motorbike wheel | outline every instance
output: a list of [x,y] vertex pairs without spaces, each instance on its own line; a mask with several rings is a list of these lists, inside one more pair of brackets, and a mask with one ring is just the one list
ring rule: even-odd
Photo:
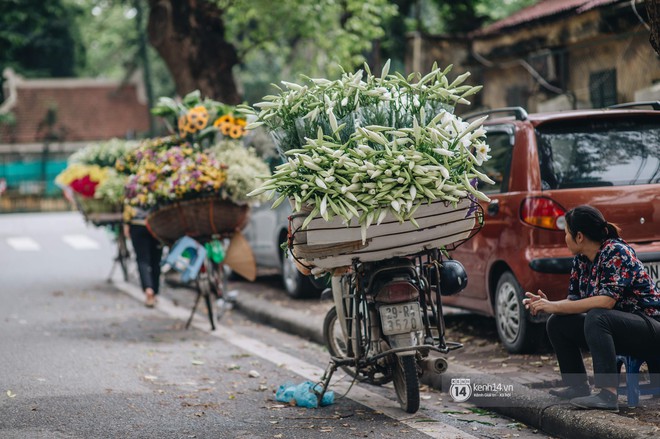
[[[335,306],[328,311],[325,317],[323,327],[323,333],[324,343],[331,356],[340,359],[347,358],[348,354],[348,347],[345,339],[337,316],[337,312]],[[392,380],[390,374],[380,372],[376,370],[375,366],[370,366],[360,373],[355,367],[349,366],[342,366],[341,369],[359,382],[367,382],[374,385],[384,385]]]
[[393,383],[398,401],[402,409],[408,413],[415,413],[419,410],[420,402],[419,379],[417,372],[417,368],[415,356],[410,355],[400,357],[394,356],[393,360],[394,364],[393,371]]

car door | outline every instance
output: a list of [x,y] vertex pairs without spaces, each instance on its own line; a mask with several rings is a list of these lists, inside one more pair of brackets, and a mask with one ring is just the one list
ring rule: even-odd
[[448,304],[463,307],[490,314],[492,310],[488,296],[488,269],[492,260],[499,255],[500,237],[511,221],[511,212],[517,212],[517,206],[510,206],[507,195],[509,188],[514,140],[514,126],[508,124],[487,127],[487,142],[490,147],[490,159],[483,163],[481,168],[496,184],[491,185],[480,182],[479,189],[491,199],[490,203],[481,202],[485,217],[485,224],[481,231],[468,241],[450,253],[452,257],[462,262],[466,269],[468,276],[468,285],[462,293],[447,300]]

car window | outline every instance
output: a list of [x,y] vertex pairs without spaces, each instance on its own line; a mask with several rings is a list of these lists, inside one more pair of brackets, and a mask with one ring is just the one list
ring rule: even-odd
[[542,125],[537,128],[537,137],[543,190],[551,189],[648,184],[660,182],[660,120],[656,118],[632,118],[565,122],[561,125],[548,126]]
[[495,183],[494,185],[484,184],[479,187],[484,193],[499,193],[508,191],[508,185],[513,146],[512,145],[512,132],[509,130],[487,129],[487,142],[490,148],[490,153],[491,158],[483,163],[482,169]]

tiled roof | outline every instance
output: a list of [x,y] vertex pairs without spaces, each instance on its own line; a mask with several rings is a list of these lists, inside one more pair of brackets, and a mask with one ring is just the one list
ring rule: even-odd
[[149,129],[149,119],[148,106],[140,97],[138,86],[130,83],[121,85],[116,81],[81,79],[48,79],[30,80],[14,76],[6,81],[10,102],[5,102],[2,107],[4,111],[11,111],[17,123],[11,127],[0,125],[0,143],[27,143],[42,142],[48,131],[46,120],[49,109],[56,109],[56,119],[52,130],[66,142],[103,140],[115,137],[124,138],[127,134],[144,132]]
[[513,14],[508,17],[481,28],[472,33],[473,36],[479,36],[496,34],[505,29],[513,27],[540,19],[572,11],[579,13],[601,6],[615,3],[628,2],[628,0],[540,0],[535,4],[521,10]]

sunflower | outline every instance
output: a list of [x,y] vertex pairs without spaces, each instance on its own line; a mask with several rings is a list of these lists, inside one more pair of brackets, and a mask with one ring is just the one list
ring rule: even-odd
[[230,123],[222,123],[224,124],[220,124],[219,128],[221,133],[226,136],[228,136],[229,135],[231,130],[234,125]]
[[245,132],[245,130],[242,126],[238,125],[232,125],[230,130],[229,132],[229,136],[234,139],[237,139],[243,136]]
[[179,117],[178,122],[178,129],[180,134],[183,135],[187,134],[188,130],[188,120],[185,114]]
[[197,106],[188,111],[187,118],[190,124],[196,130],[200,130],[204,129],[207,125],[209,117],[208,111],[205,107],[201,106]]
[[230,114],[226,114],[216,119],[216,120],[213,125],[213,126],[217,128],[222,126],[222,125],[226,123],[231,124],[235,123],[234,117]]
[[235,118],[234,120],[234,124],[239,126],[244,127],[247,125],[247,122],[245,118]]

